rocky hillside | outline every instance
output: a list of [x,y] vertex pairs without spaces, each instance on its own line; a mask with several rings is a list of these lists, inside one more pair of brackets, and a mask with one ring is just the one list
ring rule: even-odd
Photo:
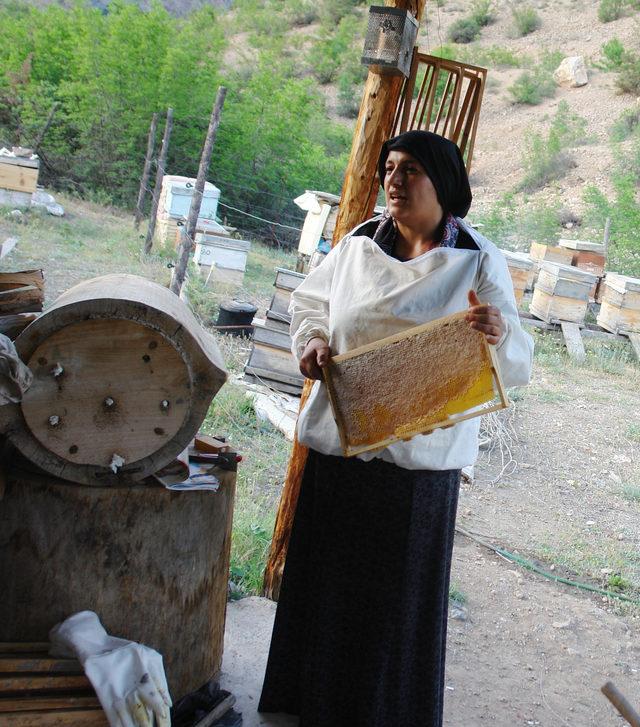
[[[524,4],[499,0],[494,3],[494,21],[482,29],[479,39],[471,46],[455,46],[473,62],[475,54],[479,65],[486,65],[489,71],[478,135],[472,180],[477,202],[486,207],[517,187],[523,180],[523,156],[532,133],[547,134],[552,118],[563,100],[571,112],[586,120],[580,143],[570,145],[569,150],[575,165],[568,168],[565,176],[543,188],[534,195],[548,201],[556,201],[578,213],[583,207],[582,195],[585,184],[593,184],[609,194],[613,161],[609,131],[616,120],[627,110],[637,104],[637,99],[629,94],[620,94],[615,87],[615,74],[598,68],[602,61],[602,46],[616,37],[627,50],[640,51],[638,16],[631,13],[611,22],[603,23],[598,19],[599,2],[579,0],[539,1],[531,4],[539,18],[540,27],[524,37],[515,37],[512,6]],[[587,66],[588,84],[575,88],[554,87],[553,95],[536,105],[515,103],[509,89],[523,72],[521,68],[506,67],[498,60],[511,54],[520,66],[535,65],[544,55],[554,53],[569,56],[583,56]],[[441,8],[429,2],[427,21],[421,31],[421,46],[434,48],[447,40],[449,28],[471,12],[472,2],[445,2]],[[531,202],[531,195],[523,195],[521,202]],[[484,57],[492,51],[497,61]]]

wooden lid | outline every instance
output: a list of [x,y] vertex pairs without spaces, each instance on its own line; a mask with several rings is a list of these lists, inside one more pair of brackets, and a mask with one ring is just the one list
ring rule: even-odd
[[607,272],[605,277],[604,284],[622,293],[627,292],[640,292],[640,279],[616,273]]
[[534,264],[530,257],[527,253],[509,251],[507,250],[501,250],[501,251],[506,259],[509,266],[529,270],[533,267]]
[[569,249],[579,251],[589,251],[599,253],[605,255],[605,245],[602,243],[578,240],[566,239],[559,239],[559,246]]
[[597,282],[598,276],[580,268],[571,265],[567,265],[560,263],[546,261],[542,263],[541,269],[557,277],[572,280],[578,282],[588,283],[591,285]]
[[153,329],[129,320],[86,320],[62,328],[46,339],[34,352],[27,363],[34,374],[34,382],[22,400],[22,411],[29,429],[46,449],[76,464],[110,467],[115,455],[119,458],[116,469],[148,457],[174,438],[188,414],[192,382],[182,357],[171,341]]

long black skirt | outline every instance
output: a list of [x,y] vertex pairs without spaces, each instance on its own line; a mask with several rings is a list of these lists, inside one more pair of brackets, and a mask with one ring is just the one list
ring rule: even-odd
[[449,579],[460,474],[459,470],[439,471],[407,470],[377,459],[367,462],[309,452],[290,541],[259,710],[300,715],[300,727],[441,727],[442,721]]

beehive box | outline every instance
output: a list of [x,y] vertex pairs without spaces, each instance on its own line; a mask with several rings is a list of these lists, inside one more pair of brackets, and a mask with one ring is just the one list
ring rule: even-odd
[[503,254],[506,259],[513,285],[517,305],[520,306],[525,292],[533,282],[534,264],[528,255],[522,253],[518,253],[502,250]]
[[544,262],[552,262],[571,265],[573,257],[573,251],[559,246],[554,246],[533,242],[530,248],[530,258],[534,261],[540,264]]
[[598,325],[614,333],[625,332],[640,332],[640,279],[608,272],[603,282],[602,304],[597,319]]
[[196,234],[195,262],[200,266],[201,273],[208,278],[211,272],[215,280],[241,285],[243,281],[245,272],[248,252],[251,246],[249,241],[204,234]]
[[[339,431],[344,455],[349,456],[386,447],[395,442],[507,406],[508,402],[501,383],[493,350],[487,343],[484,335],[472,329],[465,318],[467,312],[463,312],[424,324],[332,358],[324,373],[332,409]],[[497,402],[485,407],[481,406],[497,398]]]
[[559,246],[571,251],[572,255],[571,264],[598,276],[604,275],[605,259],[605,245],[602,243],[596,243],[587,241],[560,239]]
[[530,307],[530,312],[537,317],[547,322],[564,321],[582,324],[584,320],[589,300],[590,292],[597,280],[597,276],[572,266],[555,263],[544,262],[541,267],[535,287]]
[[36,191],[39,167],[39,160],[19,157],[0,155],[0,188],[2,189],[30,194]]

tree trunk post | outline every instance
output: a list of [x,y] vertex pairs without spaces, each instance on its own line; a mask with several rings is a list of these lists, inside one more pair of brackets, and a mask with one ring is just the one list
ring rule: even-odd
[[36,139],[34,143],[33,148],[34,152],[38,153],[43,140],[52,123],[55,113],[59,106],[59,102],[55,101],[53,104],[48,114],[47,118]]
[[152,160],[155,143],[155,139],[157,126],[158,114],[154,112],[151,123],[148,136],[148,141],[145,159],[135,211],[134,224],[135,230],[139,229],[140,223],[143,218],[143,208],[147,190],[150,174]]
[[[376,74],[370,71],[365,86],[359,114],[354,133],[351,152],[345,176],[332,244],[334,246],[354,227],[372,215],[377,195],[376,173],[378,157],[382,143],[391,135],[403,81],[402,76]],[[272,542],[263,580],[263,594],[274,601],[278,599],[289,539],[308,450],[295,437],[294,442],[278,509]],[[408,10],[420,21],[426,0],[387,0],[387,6]],[[306,379],[303,389],[300,406],[302,410],[314,382]]]
[[175,294],[179,296],[186,274],[186,270],[190,252],[192,248],[203,196],[206,179],[224,102],[227,90],[225,86],[220,86],[216,96],[200,161],[197,177],[186,224],[181,231],[181,237],[176,266],[173,272],[170,288]]
[[173,109],[169,107],[167,110],[166,121],[161,150],[157,165],[155,184],[152,196],[152,202],[146,238],[144,248],[144,253],[149,254],[152,248],[159,202],[169,145],[173,122]]

